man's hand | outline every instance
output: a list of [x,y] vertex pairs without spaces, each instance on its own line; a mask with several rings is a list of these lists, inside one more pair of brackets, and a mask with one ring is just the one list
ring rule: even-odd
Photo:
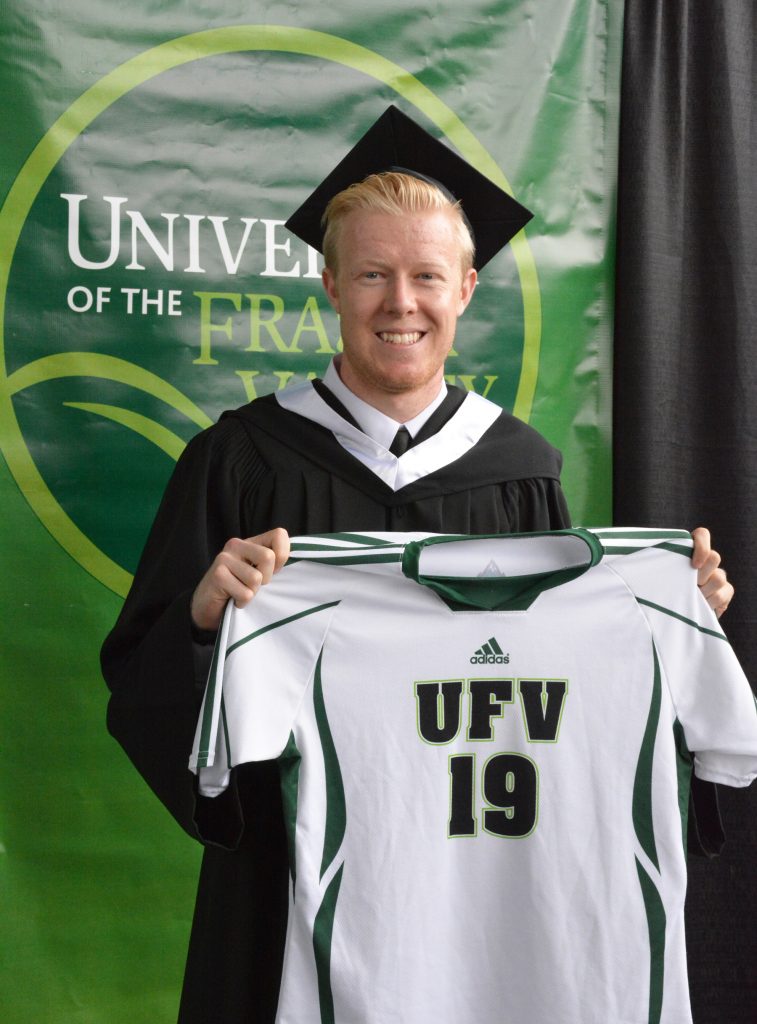
[[718,617],[726,610],[734,594],[734,588],[728,581],[724,570],[720,568],[720,556],[717,552],[712,550],[710,533],[706,528],[700,527],[691,532],[694,540],[694,551],[692,557],[692,563],[698,572],[698,584],[701,592]]
[[288,532],[280,527],[261,535],[245,539],[231,538],[216,557],[196,588],[191,601],[191,614],[194,625],[199,629],[213,631],[218,629],[228,600],[233,599],[237,608],[244,607],[254,596],[262,585],[269,583],[274,573],[281,569],[289,557],[290,545]]

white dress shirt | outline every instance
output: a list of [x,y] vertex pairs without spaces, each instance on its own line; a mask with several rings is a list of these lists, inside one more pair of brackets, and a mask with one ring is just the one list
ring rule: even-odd
[[344,384],[340,377],[334,360],[332,360],[323,379],[327,387],[357,421],[364,433],[387,449],[390,448],[399,427],[404,425],[413,439],[447,395],[446,383],[442,380],[438,394],[418,415],[403,424],[386,415],[357,396]]

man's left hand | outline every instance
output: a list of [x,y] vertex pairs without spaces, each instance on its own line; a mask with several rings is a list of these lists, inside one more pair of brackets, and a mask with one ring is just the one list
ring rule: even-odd
[[726,573],[720,566],[721,556],[712,549],[710,531],[703,527],[699,527],[691,532],[694,540],[694,551],[692,557],[692,564],[697,569],[698,577],[698,585],[703,595],[718,617],[726,610],[734,594],[734,588],[727,579]]

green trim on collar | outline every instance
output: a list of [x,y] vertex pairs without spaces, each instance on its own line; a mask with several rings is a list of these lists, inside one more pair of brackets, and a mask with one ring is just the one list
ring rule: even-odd
[[[601,543],[593,534],[581,529],[525,534],[433,537],[407,544],[402,557],[402,570],[405,576],[432,590],[454,611],[475,609],[519,611],[528,609],[542,592],[562,585],[580,576],[600,561],[605,553]],[[491,539],[495,540],[514,539],[558,538],[574,535],[587,545],[587,561],[582,565],[519,576],[503,577],[442,577],[420,575],[420,560],[423,549],[436,544],[461,543]]]

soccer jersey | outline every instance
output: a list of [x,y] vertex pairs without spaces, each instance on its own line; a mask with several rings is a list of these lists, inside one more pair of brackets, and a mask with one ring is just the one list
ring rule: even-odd
[[290,842],[291,904],[278,1016],[280,1024],[426,1024],[548,1024],[682,1024],[690,1021],[683,926],[685,885],[684,822],[690,749],[700,778],[743,786],[757,774],[757,714],[751,691],[716,620],[698,592],[687,533],[565,531],[560,533],[486,538],[379,534],[297,539],[290,562],[242,611],[229,607],[221,630],[190,764],[206,794],[222,792],[234,764],[277,758]]

